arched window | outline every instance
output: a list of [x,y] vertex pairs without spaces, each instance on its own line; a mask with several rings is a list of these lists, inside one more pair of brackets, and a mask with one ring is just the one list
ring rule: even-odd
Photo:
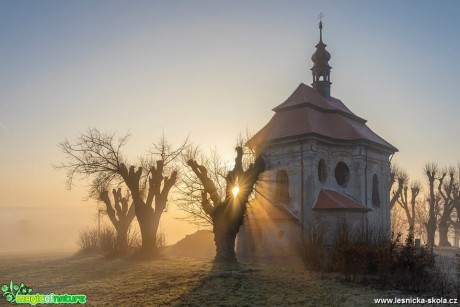
[[287,203],[289,200],[289,182],[288,175],[286,170],[278,170],[276,174],[275,198],[275,201],[283,203]]
[[339,162],[336,167],[335,170],[335,176],[337,184],[343,187],[346,187],[348,183],[350,175],[348,167],[344,162]]
[[321,159],[318,164],[318,179],[319,179],[321,183],[325,183],[325,182],[327,178],[327,172],[325,160]]
[[380,201],[379,184],[379,180],[377,175],[375,174],[373,175],[372,184],[372,201],[373,207],[380,207],[381,199]]

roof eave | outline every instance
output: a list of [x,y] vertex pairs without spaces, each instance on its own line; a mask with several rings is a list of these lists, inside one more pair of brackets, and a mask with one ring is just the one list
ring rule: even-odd
[[390,155],[400,151],[397,148],[391,145],[391,147],[381,144],[365,139],[360,139],[348,140],[332,138],[321,134],[315,133],[308,133],[304,134],[293,135],[286,137],[282,137],[256,143],[254,140],[257,135],[256,135],[245,143],[248,147],[253,148],[259,146],[267,146],[279,141],[302,137],[306,138],[311,137],[323,140],[337,142],[342,142],[345,144],[349,144],[354,143],[357,145],[365,145],[370,146],[387,153]]
[[368,212],[373,210],[369,208],[317,208],[313,207],[312,210],[315,211],[331,211],[335,210],[342,211],[344,210],[349,211],[364,212]]

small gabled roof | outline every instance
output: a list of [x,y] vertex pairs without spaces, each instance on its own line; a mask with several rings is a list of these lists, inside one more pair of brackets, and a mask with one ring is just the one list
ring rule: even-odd
[[318,91],[302,83],[297,88],[287,100],[278,106],[274,108],[275,114],[265,127],[255,134],[247,143],[251,147],[277,140],[300,136],[311,135],[321,136],[331,140],[352,141],[363,141],[380,147],[391,153],[398,151],[395,147],[373,132],[366,124],[366,120],[359,117],[352,112],[338,99],[332,97],[327,99],[322,96]]
[[313,210],[343,210],[366,211],[370,211],[371,209],[361,204],[355,200],[351,198],[336,191],[327,189],[321,189],[318,196],[317,200],[314,206],[313,205]]
[[280,220],[285,220],[298,221],[298,217],[296,215],[289,211],[289,209],[282,205],[274,204],[267,201],[259,198],[258,201],[253,201],[249,207],[248,205],[247,211],[247,215],[252,219],[259,219]]

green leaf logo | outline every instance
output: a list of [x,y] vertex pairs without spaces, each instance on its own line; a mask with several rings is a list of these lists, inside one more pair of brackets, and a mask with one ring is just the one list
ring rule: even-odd
[[11,279],[9,285],[6,284],[2,285],[1,290],[3,293],[3,295],[8,302],[12,303],[16,302],[16,296],[19,294],[29,294],[32,292],[32,288],[28,288],[24,283],[19,284],[21,285],[13,284],[12,280]]
[[7,301],[12,303],[13,301],[14,303],[15,297],[13,300],[13,296],[11,294],[7,294],[6,297],[6,299]]

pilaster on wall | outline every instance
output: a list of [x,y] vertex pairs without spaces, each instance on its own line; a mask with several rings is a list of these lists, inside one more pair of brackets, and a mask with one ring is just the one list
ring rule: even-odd
[[[270,160],[271,170],[271,184],[276,184],[276,170],[286,170],[289,180],[289,202],[284,205],[304,223],[313,217],[312,210],[321,188],[331,189],[350,197],[371,209],[367,215],[369,222],[389,228],[390,222],[389,199],[389,181],[390,167],[388,154],[361,143],[357,144],[348,144],[329,142],[313,138],[283,140],[266,148],[266,153]],[[349,170],[349,180],[345,186],[340,186],[335,177],[335,169],[339,162],[344,162]],[[379,177],[379,192],[381,200],[380,208],[372,205],[372,183],[374,173]],[[325,162],[327,177],[321,182],[318,175],[318,166],[322,158]],[[275,191],[274,185],[269,192]]]
[[316,200],[317,194],[319,190],[317,186],[318,184],[317,175],[315,169],[316,154],[312,151],[306,151],[303,156],[303,171],[304,175],[303,190],[301,193],[303,193],[303,203],[304,211],[303,209],[304,219],[303,217],[304,224],[312,218],[312,208]]

